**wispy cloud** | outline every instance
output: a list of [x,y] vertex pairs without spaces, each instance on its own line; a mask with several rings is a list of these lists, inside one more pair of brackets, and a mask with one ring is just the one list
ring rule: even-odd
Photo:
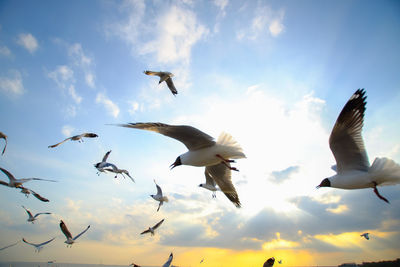
[[218,33],[219,31],[220,23],[222,19],[226,16],[226,12],[225,8],[226,8],[229,2],[229,0],[214,0],[213,3],[219,10],[218,14],[216,18],[216,22],[214,26],[213,31],[214,33]]
[[7,77],[0,77],[0,91],[1,91],[6,94],[13,96],[18,96],[22,95],[25,91],[23,84],[22,77],[19,71],[11,71],[9,76]]
[[62,127],[62,131],[61,129],[62,134],[66,137],[70,137],[72,133],[75,129],[71,126],[69,125],[65,125]]
[[76,43],[71,45],[70,45],[68,49],[68,53],[73,62],[74,65],[80,68],[84,72],[85,80],[86,83],[89,87],[94,88],[95,86],[95,76],[92,70],[93,60],[85,54],[82,48],[82,44]]
[[31,53],[34,53],[38,48],[38,43],[36,39],[32,34],[28,33],[27,34],[23,33],[18,35],[17,43],[23,47]]
[[0,54],[1,56],[10,57],[12,54],[10,50],[7,46],[0,46]]
[[101,104],[102,104],[111,115],[116,118],[118,117],[120,110],[118,106],[112,101],[108,98],[102,93],[98,93],[96,97],[96,103]]
[[271,180],[276,183],[281,183],[286,180],[290,178],[291,176],[292,175],[298,172],[300,168],[299,166],[292,166],[280,171],[273,171],[270,176],[270,180]]
[[73,83],[74,81],[74,74],[73,70],[66,65],[58,65],[54,71],[48,73],[48,77],[55,81],[60,88],[66,88],[68,84]]
[[70,85],[68,89],[68,91],[73,100],[78,104],[82,101],[82,97],[78,95],[77,94],[75,90],[75,86],[74,85]]

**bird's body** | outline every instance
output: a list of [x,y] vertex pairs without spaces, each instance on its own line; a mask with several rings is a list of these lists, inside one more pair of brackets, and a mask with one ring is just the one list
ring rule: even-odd
[[343,189],[354,189],[373,188],[376,195],[381,199],[389,203],[387,199],[380,195],[377,188],[378,185],[392,185],[400,183],[400,166],[392,160],[387,158],[375,158],[374,163],[370,165],[361,134],[366,106],[366,98],[364,89],[358,89],[351,97],[346,104],[339,115],[330,135],[329,142],[332,152],[336,160],[336,166],[332,168],[337,173],[330,177],[323,179],[318,187],[331,187]]
[[67,247],[72,247],[72,244],[75,243],[75,240],[85,233],[90,227],[90,225],[89,224],[85,230],[84,230],[79,234],[74,237],[72,236],[64,222],[61,220],[59,225],[61,229],[61,230],[65,236],[67,240],[63,242],[67,244]]
[[51,242],[55,239],[55,237],[49,240],[39,244],[31,243],[27,241],[23,238],[22,241],[30,245],[35,247],[35,252],[40,252],[44,245],[45,245]]
[[206,179],[206,183],[201,184],[198,186],[206,189],[212,191],[212,198],[215,198],[216,196],[216,191],[220,190],[220,189],[216,187],[216,183],[215,181],[207,170],[207,168],[206,167],[205,175]]
[[3,168],[0,167],[0,170],[8,177],[9,181],[8,183],[4,182],[5,181],[0,181],[0,184],[10,187],[17,188],[22,188],[22,184],[29,181],[35,180],[48,181],[55,182],[57,181],[44,179],[38,178],[27,178],[17,179],[9,172]]
[[173,253],[171,252],[169,257],[167,261],[166,261],[162,267],[170,267],[173,259]]
[[124,169],[120,169],[116,166],[113,164],[111,164],[110,168],[103,168],[104,171],[112,172],[116,174],[115,178],[117,178],[117,175],[120,174],[125,178],[124,174],[128,176],[134,183],[135,181],[130,175],[128,171]]
[[163,223],[165,219],[162,219],[162,220],[152,227],[150,227],[146,230],[141,233],[142,234],[151,233],[149,234],[154,235],[154,231]]
[[31,212],[26,208],[23,205],[22,207],[24,208],[28,215],[28,217],[27,221],[32,223],[33,224],[36,219],[37,221],[37,217],[42,214],[52,214],[48,212],[40,213],[38,213],[33,216]]
[[155,195],[150,195],[153,199],[159,202],[158,208],[157,211],[158,212],[160,208],[163,204],[163,202],[167,202],[169,201],[167,197],[165,196],[163,196],[162,190],[160,186],[155,182],[155,179],[154,182],[156,186],[157,190],[157,194]]
[[364,233],[359,236],[363,237],[368,240],[371,239],[369,237],[369,233]]
[[206,167],[206,172],[208,172],[218,185],[221,190],[237,207],[241,206],[236,190],[231,181],[231,170],[238,170],[229,164],[235,161],[232,159],[238,159],[246,157],[238,143],[228,133],[222,133],[216,142],[211,136],[191,126],[178,126],[159,123],[130,123],[128,124],[117,124],[117,126],[147,130],[157,132],[172,138],[176,139],[181,142],[188,148],[187,152],[177,157],[175,162],[171,166],[171,168],[181,165],[187,165],[201,167]]
[[5,145],[2,151],[2,155],[4,154],[7,146],[7,135],[6,135],[2,132],[0,130],[0,139],[4,139],[5,141]]
[[81,133],[83,134],[73,136],[65,139],[62,141],[56,144],[48,146],[48,148],[52,148],[56,147],[61,144],[69,140],[74,141],[83,142],[83,137],[89,138],[93,138],[98,137],[98,135],[94,133]]
[[100,175],[100,172],[105,172],[107,170],[113,170],[113,171],[118,169],[116,165],[111,163],[108,163],[107,160],[111,152],[111,150],[107,152],[106,153],[103,157],[102,161],[95,164],[94,165],[97,170],[98,170],[97,174]]
[[178,93],[172,80],[172,78],[174,75],[170,72],[165,72],[159,71],[160,72],[151,71],[147,71],[149,70],[143,72],[147,75],[159,76],[160,77],[159,84],[163,82],[164,80],[167,84],[167,85],[171,92],[174,96]]

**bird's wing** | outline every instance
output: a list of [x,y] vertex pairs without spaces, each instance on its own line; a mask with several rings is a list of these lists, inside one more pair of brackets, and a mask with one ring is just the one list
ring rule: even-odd
[[127,124],[116,124],[117,126],[147,130],[156,132],[175,139],[183,143],[190,150],[194,150],[203,148],[211,146],[215,144],[215,142],[213,138],[205,133],[191,126],[187,126],[183,125],[179,126],[171,125],[160,123],[129,123]]
[[98,135],[94,133],[83,133],[82,135],[81,133],[81,137],[92,138],[98,137]]
[[145,72],[144,70],[144,74],[149,75],[156,76],[154,75],[161,77],[162,73],[161,75],[161,72],[150,71],[146,70]]
[[[25,210],[27,213],[29,217],[33,217],[31,212],[26,208],[23,206],[22,206]],[[35,217],[36,217],[36,216],[35,215]]]
[[21,241],[17,241],[17,242],[7,246],[0,248],[0,251],[6,249],[15,245],[19,243]]
[[0,167],[0,170],[7,176],[10,181],[14,181],[16,180],[15,178],[11,173],[4,169]]
[[155,186],[156,184],[157,191],[157,195],[162,196],[162,190],[160,186],[155,182],[155,181],[154,179]]
[[158,206],[157,211],[158,212],[162,204],[162,201],[160,201]]
[[42,243],[38,244],[38,246],[42,246],[49,243],[55,239],[55,237],[51,239]]
[[4,133],[0,132],[0,138],[3,138],[5,141],[5,145],[2,151],[2,156],[4,154],[7,146],[7,137]]
[[215,187],[216,186],[216,182],[215,181],[210,175],[206,167],[205,170],[206,184],[207,184],[211,185]]
[[70,238],[68,239],[72,239],[72,236],[67,227],[65,223],[61,220],[59,225],[61,229],[62,233],[63,232],[67,239]]
[[177,91],[171,78],[167,78],[165,82],[167,83],[168,87],[174,96],[179,93],[177,92],[179,91]]
[[172,262],[173,258],[173,256],[172,251],[171,253],[167,261],[167,263],[166,261],[162,267],[169,267]]
[[39,213],[35,214],[34,218],[35,218],[42,214],[52,214],[48,212],[42,212],[44,213]]
[[336,160],[337,166],[337,172],[340,173],[347,170],[353,170],[368,171],[369,163],[367,155],[361,133],[363,125],[364,115],[366,107],[366,98],[364,89],[358,89],[351,97],[346,104],[339,115],[330,135],[329,141],[330,147]]
[[155,225],[153,226],[153,230],[157,229],[164,221],[166,219],[163,219]]
[[22,241],[28,244],[36,247],[37,246],[39,245],[37,244],[31,243],[27,241],[23,238]]
[[17,182],[25,183],[23,182],[27,182],[33,180],[47,181],[52,182],[59,182],[55,180],[46,179],[38,178],[22,178],[17,180],[19,181]]
[[30,189],[26,188],[27,189],[32,193],[35,197],[43,202],[49,202],[49,201],[48,199],[43,197],[34,191]]
[[[214,180],[221,190],[234,205],[239,208],[241,205],[239,198],[231,179],[231,171],[225,164],[221,163],[220,164],[209,166],[206,167],[206,173],[208,173]],[[225,163],[229,165],[230,167],[229,163]]]
[[127,170],[123,170],[123,174],[124,173],[134,182],[136,181],[132,178]]
[[106,162],[108,157],[112,150],[111,150],[107,152],[104,156],[102,160],[102,162]]
[[0,184],[5,186],[9,186],[9,184],[5,182],[0,180]]
[[79,234],[74,237],[73,240],[75,240],[85,233],[90,227],[90,225],[88,225],[86,229]]
[[68,137],[70,138],[67,138],[60,142],[56,144],[48,146],[48,148],[52,148],[56,147],[61,144],[71,139],[73,137]]
[[150,230],[148,229],[144,231],[140,234],[145,234],[150,232]]

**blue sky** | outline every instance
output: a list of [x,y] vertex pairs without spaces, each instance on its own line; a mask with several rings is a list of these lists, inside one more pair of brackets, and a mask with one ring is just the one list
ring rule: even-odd
[[[400,55],[398,47],[400,40],[400,4],[396,1],[189,1],[0,1],[0,130],[8,135],[8,146],[0,165],[18,177],[38,177],[58,180],[58,183],[30,182],[29,187],[51,200],[45,204],[32,197],[26,198],[16,190],[0,187],[0,248],[23,238],[39,243],[57,235],[56,240],[39,254],[33,253],[33,248],[21,243],[0,253],[0,260],[48,261],[93,263],[128,264],[133,260],[142,265],[160,265],[173,250],[175,254],[174,265],[196,265],[204,257],[208,266],[218,266],[228,257],[239,264],[259,266],[269,256],[283,258],[286,265],[338,264],[345,262],[389,259],[397,257],[400,241],[399,186],[381,188],[381,193],[391,201],[389,205],[378,199],[370,189],[355,191],[315,188],[323,178],[333,175],[330,166],[335,162],[328,145],[330,131],[342,107],[356,89],[365,87],[368,99],[363,135],[370,160],[383,155],[400,163],[400,151],[398,118],[400,95]],[[244,207],[237,209],[220,193],[214,201],[210,192],[197,187],[204,179],[204,169],[182,166],[170,171],[168,166],[187,149],[178,141],[149,132],[106,125],[127,122],[157,122],[192,125],[216,138],[224,131],[230,133],[241,145],[247,157],[235,165],[240,171],[231,177]],[[93,164],[100,161],[107,150],[112,150],[109,160],[130,172],[136,183],[106,174],[97,175]],[[66,250],[57,222],[64,220],[74,235],[91,223],[91,229],[70,249]],[[179,93],[176,97],[155,77],[143,75],[144,70],[166,70],[175,74],[173,79]],[[47,147],[67,137],[85,132],[96,132],[100,137],[83,143],[67,142],[53,149]],[[157,214],[157,203],[148,196],[155,193],[154,178],[170,199]],[[26,214],[21,204],[35,212],[53,212],[51,216],[41,218],[33,225],[26,222]],[[167,219],[155,237],[142,237],[139,233],[163,218]],[[372,234],[368,243],[358,236],[366,230]],[[104,252],[97,256],[88,251]]]

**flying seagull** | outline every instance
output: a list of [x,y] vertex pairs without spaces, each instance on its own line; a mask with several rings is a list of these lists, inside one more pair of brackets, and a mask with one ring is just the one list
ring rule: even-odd
[[0,181],[0,184],[10,187],[17,188],[22,188],[22,184],[29,181],[34,180],[39,180],[46,181],[55,182],[57,181],[44,179],[38,178],[29,178],[17,179],[9,172],[3,168],[0,167],[0,170],[8,177],[9,181],[8,183],[3,181]]
[[26,211],[29,217],[28,217],[27,221],[32,223],[33,224],[36,219],[37,221],[37,217],[42,214],[52,214],[48,212],[34,214],[36,215],[34,217],[31,212],[26,208],[23,206],[22,206]]
[[17,242],[10,245],[8,245],[4,247],[0,248],[0,251],[4,250],[10,247],[14,246],[20,242],[21,241],[17,241]]
[[35,252],[40,252],[40,251],[43,247],[45,245],[49,243],[55,239],[55,237],[51,239],[42,243],[38,244],[31,243],[27,241],[23,238],[22,241],[26,243],[35,247]]
[[130,175],[128,171],[124,169],[120,169],[116,166],[112,164],[111,164],[110,168],[103,168],[104,171],[107,171],[112,172],[116,174],[114,178],[117,178],[117,175],[120,174],[125,178],[124,174],[128,176],[134,183],[135,181]]
[[7,135],[6,135],[2,132],[0,130],[0,140],[1,138],[5,140],[5,145],[2,151],[2,156],[4,154],[7,146]]
[[361,133],[364,119],[364,114],[366,107],[366,98],[364,89],[358,89],[351,97],[346,104],[339,115],[330,135],[329,144],[336,161],[336,167],[332,168],[337,170],[336,175],[323,179],[318,187],[330,187],[344,189],[353,189],[372,188],[378,197],[388,203],[390,202],[378,192],[377,186],[393,185],[400,183],[400,166],[392,160],[387,158],[375,158],[374,162],[370,166]]
[[368,240],[371,239],[369,237],[369,233],[364,233],[359,236],[363,237]]
[[168,87],[174,96],[178,93],[176,89],[172,80],[173,74],[169,72],[159,72],[149,71],[147,70],[143,72],[147,75],[155,75],[160,77],[159,84],[164,81],[167,83]]
[[105,172],[105,168],[110,167],[113,169],[118,169],[116,165],[107,162],[108,156],[110,155],[111,151],[111,150],[107,152],[106,153],[103,158],[102,161],[95,164],[94,165],[97,170],[98,170],[97,174],[100,175],[100,172]]
[[41,201],[44,202],[48,202],[50,201],[46,198],[40,195],[31,189],[21,186],[20,189],[21,189],[21,193],[25,194],[25,195],[28,199],[29,195],[30,194],[31,194]]
[[81,133],[83,134],[73,136],[66,139],[56,144],[48,146],[48,148],[52,148],[56,147],[61,144],[69,140],[74,141],[83,142],[83,137],[90,138],[94,138],[98,137],[98,135],[94,133]]
[[138,267],[142,267],[141,266],[134,263],[132,263],[128,266]]
[[74,241],[87,231],[90,227],[90,225],[88,225],[86,229],[79,234],[74,237],[72,237],[72,236],[64,222],[61,219],[59,224],[62,232],[63,232],[67,239],[67,240],[63,242],[67,244],[67,247],[72,247],[72,244],[76,242]]
[[167,263],[166,261],[162,267],[170,267],[171,264],[173,259],[173,253],[171,252],[169,257],[167,261]]
[[[216,183],[215,181],[212,177],[206,167],[205,173],[206,183],[203,183],[198,186],[206,189],[212,191],[212,198],[216,198],[216,191],[220,190],[216,187]],[[221,167],[221,171],[225,171],[225,173],[228,169],[224,167],[223,170]]]
[[282,260],[279,260],[278,263],[281,264],[282,264]]
[[154,231],[163,223],[165,219],[162,219],[162,220],[152,227],[150,227],[146,230],[141,233],[142,234],[151,233],[151,235],[154,235]]
[[246,157],[238,143],[227,133],[221,133],[216,143],[213,138],[205,133],[191,126],[181,126],[169,125],[161,123],[129,123],[127,124],[115,124],[118,126],[153,131],[175,139],[181,142],[187,147],[189,151],[177,157],[175,162],[170,165],[171,169],[180,165],[188,165],[201,167],[205,166],[207,171],[215,181],[221,190],[235,206],[239,208],[241,206],[238,195],[232,183],[230,170],[238,171],[235,167],[231,167],[230,163],[235,162],[233,159],[245,158]]
[[272,267],[274,265],[275,259],[276,258],[272,257],[268,259],[263,265],[263,267]]
[[204,262],[204,257],[200,262],[200,264]]
[[159,203],[157,211],[158,212],[160,208],[163,204],[163,202],[168,202],[168,198],[165,196],[163,196],[162,190],[160,186],[157,184],[155,180],[154,181],[154,182],[156,186],[157,190],[157,194],[155,195],[150,195],[154,200],[159,201]]

